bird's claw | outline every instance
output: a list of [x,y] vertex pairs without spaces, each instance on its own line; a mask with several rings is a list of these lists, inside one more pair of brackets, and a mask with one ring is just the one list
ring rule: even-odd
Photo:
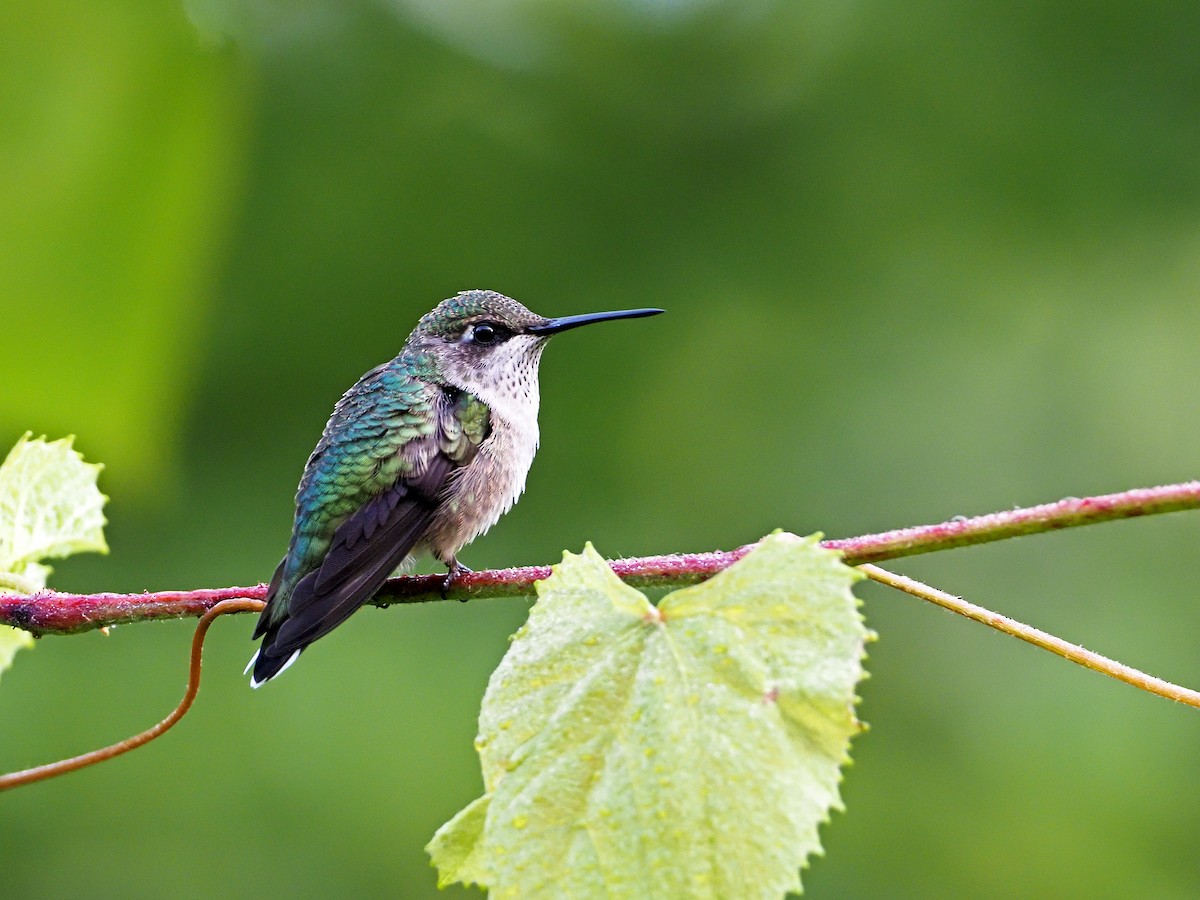
[[[448,599],[448,594],[458,577],[462,575],[471,573],[473,570],[453,559],[449,564],[449,571],[443,580],[440,591],[442,599]],[[469,598],[465,596],[460,598],[460,602],[466,602]]]

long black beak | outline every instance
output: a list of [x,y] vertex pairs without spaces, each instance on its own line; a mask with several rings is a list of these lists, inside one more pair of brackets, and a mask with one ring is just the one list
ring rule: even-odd
[[646,317],[661,314],[665,310],[654,308],[613,311],[576,315],[551,319],[543,324],[528,327],[525,332],[536,335],[550,335],[595,322],[618,319]]

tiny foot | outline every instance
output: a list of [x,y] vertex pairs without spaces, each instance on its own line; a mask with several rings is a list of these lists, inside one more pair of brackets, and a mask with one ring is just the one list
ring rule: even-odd
[[[440,592],[443,599],[447,599],[449,592],[454,585],[457,578],[462,575],[472,573],[471,569],[460,563],[455,559],[451,559],[448,563],[449,571],[442,583]],[[469,598],[464,596],[459,600],[465,603]]]

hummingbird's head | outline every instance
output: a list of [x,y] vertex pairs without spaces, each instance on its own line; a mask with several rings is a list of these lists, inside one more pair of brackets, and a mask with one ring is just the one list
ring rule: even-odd
[[441,376],[447,383],[476,395],[494,409],[508,402],[532,401],[536,408],[538,397],[537,371],[542,351],[550,335],[596,321],[654,315],[663,310],[645,309],[598,313],[552,319],[535,314],[516,300],[492,291],[470,290],[445,300],[421,319],[408,341],[408,348],[430,353],[436,359]]

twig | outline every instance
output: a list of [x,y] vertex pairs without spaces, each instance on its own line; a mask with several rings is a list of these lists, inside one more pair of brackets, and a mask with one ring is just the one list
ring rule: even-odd
[[959,517],[939,524],[913,527],[860,537],[825,542],[825,546],[842,550],[848,564],[859,564],[1029,535],[1127,518],[1200,508],[1200,480],[1148,488],[1138,488],[1116,493],[1083,498],[1072,497],[1032,507],[1009,510],[971,518]]
[[[1200,480],[1085,498],[1068,498],[1052,503],[875,534],[822,542],[825,547],[842,551],[847,564],[855,565],[1120,519],[1200,508]],[[77,633],[113,625],[152,620],[198,617],[224,599],[264,599],[265,585],[137,594],[72,594],[43,592],[29,596],[0,594],[0,624],[9,624],[39,635]],[[390,580],[373,602],[379,606],[446,599],[468,600],[533,594],[533,583],[550,575],[548,565],[463,573],[445,597],[441,593],[444,579],[442,575],[409,576]],[[703,581],[745,556],[753,544],[733,550],[614,560],[612,569],[634,587],[676,587]]]
[[1099,672],[1153,694],[1200,709],[1200,693],[1158,678],[1008,617],[974,604],[905,576],[899,575],[869,564],[857,567],[871,579],[930,602],[970,619],[1049,651],[1087,668]]
[[202,614],[193,637],[187,688],[178,706],[163,720],[151,728],[112,745],[67,759],[20,771],[0,775],[0,791],[59,776],[116,757],[139,747],[160,736],[177,723],[189,710],[199,689],[203,643],[209,627],[216,618],[227,613],[261,611],[264,604],[260,601],[244,599],[227,599],[219,602]]
[[[822,542],[826,548],[841,550],[847,564],[858,565],[870,577],[1159,696],[1200,708],[1200,693],[1167,682],[916,581],[876,567],[869,562],[1113,520],[1200,507],[1200,482],[1190,482],[1087,498],[1069,498],[1048,504],[853,538]],[[0,623],[24,628],[37,635],[74,633],[130,622],[200,616],[192,644],[188,686],[178,706],[158,725],[118,743],[65,760],[0,776],[0,791],[64,774],[120,755],[145,744],[169,730],[190,709],[199,689],[203,641],[213,620],[224,613],[262,611],[266,588],[259,586],[133,594],[69,594],[42,592],[32,595],[0,595]],[[463,574],[447,597],[442,593],[443,576],[413,576],[390,580],[374,601],[375,605],[530,594],[535,582],[550,576],[550,567],[536,566]],[[614,572],[629,584],[641,587],[672,587],[699,582],[719,572],[749,552],[753,544],[735,550],[618,560],[611,563]]]

